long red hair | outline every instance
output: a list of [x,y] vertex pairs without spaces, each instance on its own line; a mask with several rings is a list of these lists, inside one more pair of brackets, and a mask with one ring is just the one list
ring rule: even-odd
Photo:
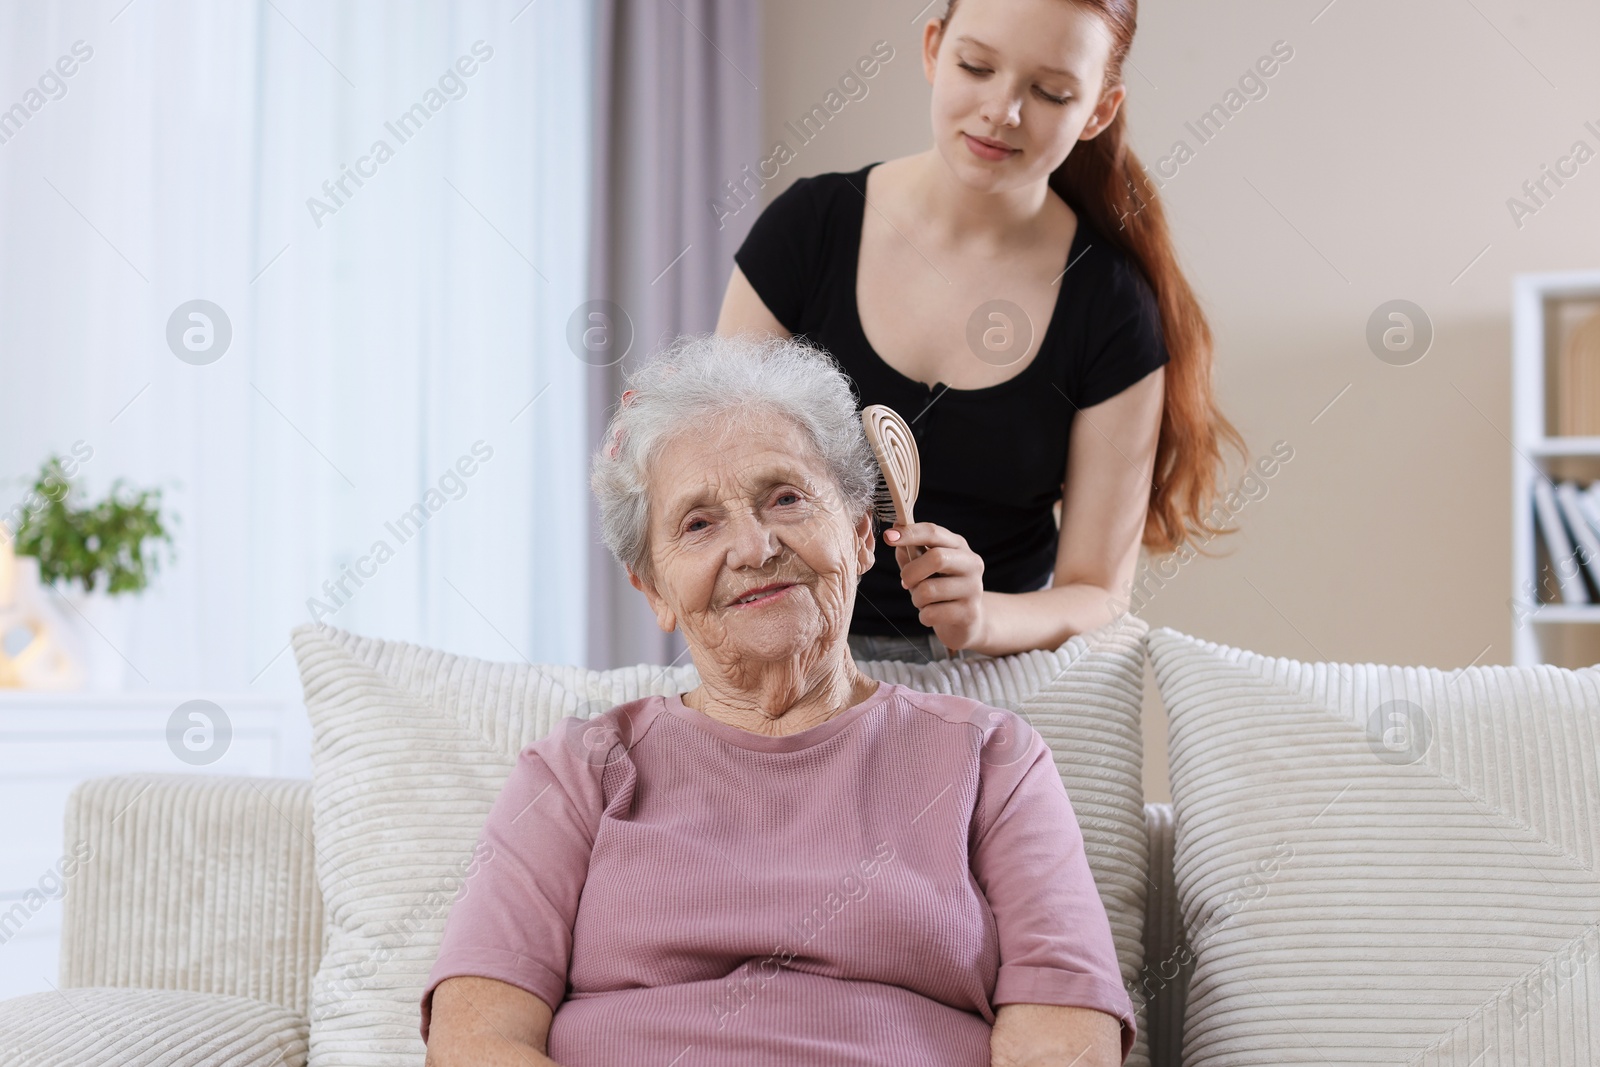
[[[1077,142],[1063,164],[1050,175],[1049,187],[1137,265],[1157,297],[1169,360],[1165,368],[1163,409],[1143,543],[1153,554],[1171,553],[1196,533],[1202,545],[1218,534],[1236,531],[1210,523],[1222,462],[1222,442],[1230,442],[1246,458],[1245,440],[1217,406],[1213,385],[1213,339],[1205,314],[1179,266],[1160,198],[1135,154],[1126,146],[1126,101],[1110,124],[1092,139]],[[1113,42],[1102,90],[1122,83],[1122,67],[1136,30],[1137,0],[1071,0],[1100,17]],[[941,21],[941,35],[959,1],[950,0]]]

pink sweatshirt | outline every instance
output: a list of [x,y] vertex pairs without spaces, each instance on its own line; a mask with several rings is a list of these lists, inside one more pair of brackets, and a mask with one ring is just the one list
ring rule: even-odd
[[421,1034],[427,1040],[433,988],[449,976],[485,976],[525,989],[555,1008],[547,1054],[564,1067],[833,1065],[985,1067],[995,1008],[1008,1002],[1084,1006],[1119,1016],[1124,1060],[1135,1038],[1132,1006],[1120,978],[1110,927],[1086,861],[1080,829],[1046,743],[1024,718],[974,700],[882,683],[871,697],[817,726],[782,738],[757,735],[719,722],[671,697],[640,697],[587,721],[569,718],[524,750],[485,823],[476,865],[453,904],[421,1004]]

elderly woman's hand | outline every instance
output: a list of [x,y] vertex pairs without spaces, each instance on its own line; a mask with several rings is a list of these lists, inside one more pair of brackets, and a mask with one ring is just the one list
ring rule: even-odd
[[1042,1067],[1049,1065],[1070,1064],[1074,1067],[1118,1067],[1123,1061],[1121,1050],[1121,1023],[1115,1016],[1089,1008],[1035,1004],[1015,1003],[1003,1005],[998,1009],[991,1039],[991,1067]]
[[[935,523],[918,522],[906,527],[894,527],[884,533],[885,542],[895,546],[895,556],[901,570],[902,585],[909,589],[923,625],[933,628],[941,643],[951,650],[970,648],[984,641],[985,625],[982,576],[985,562],[971,549],[965,537]],[[906,546],[922,545],[924,552],[912,561]]]

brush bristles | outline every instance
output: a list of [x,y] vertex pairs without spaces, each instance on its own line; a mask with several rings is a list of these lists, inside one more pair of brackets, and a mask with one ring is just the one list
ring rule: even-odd
[[886,482],[881,477],[873,498],[873,511],[876,518],[886,526],[893,526],[899,521],[898,510]]

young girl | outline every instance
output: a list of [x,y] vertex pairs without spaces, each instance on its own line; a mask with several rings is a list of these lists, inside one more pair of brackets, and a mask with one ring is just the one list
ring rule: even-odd
[[[922,477],[913,526],[885,531],[875,566],[861,578],[849,638],[857,658],[940,658],[962,649],[995,656],[1058,646],[1126,611],[1141,544],[1160,554],[1175,550],[1195,533],[1219,533],[1205,517],[1217,489],[1223,439],[1244,452],[1244,441],[1213,400],[1211,332],[1175,256],[1156,190],[1124,143],[1122,64],[1135,32],[1136,0],[950,0],[945,12],[924,27],[922,59],[932,90],[933,147],[919,154],[797,180],[762,212],[737,254],[717,330],[803,336],[831,353],[852,380],[861,405],[887,404],[908,420],[918,444]],[[910,561],[907,545],[926,549]]]

